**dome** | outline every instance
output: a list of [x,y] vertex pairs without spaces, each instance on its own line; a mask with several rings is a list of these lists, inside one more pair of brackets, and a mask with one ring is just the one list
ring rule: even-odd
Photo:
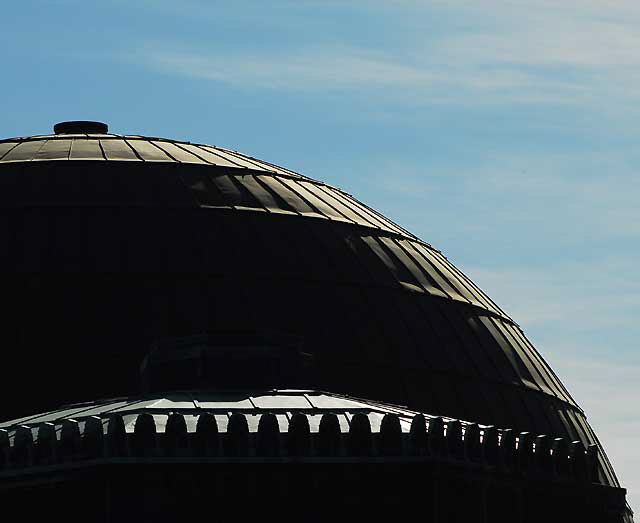
[[[225,148],[150,137],[109,134],[105,127],[81,125],[56,127],[57,134],[0,140],[0,227],[2,282],[6,303],[4,338],[6,370],[2,383],[2,419],[10,419],[53,408],[64,403],[140,392],[139,368],[155,342],[207,333],[228,337],[234,334],[293,347],[312,361],[313,373],[280,373],[278,386],[309,388],[398,405],[431,414],[600,445],[581,408],[514,321],[438,250],[343,191],[295,172]],[[618,486],[612,467],[600,448],[600,482]],[[213,369],[209,380],[234,380]]]

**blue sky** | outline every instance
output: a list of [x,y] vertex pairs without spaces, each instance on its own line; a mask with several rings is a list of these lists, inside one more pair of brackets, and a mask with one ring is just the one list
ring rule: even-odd
[[347,190],[439,248],[515,318],[582,405],[606,447],[634,507],[640,506],[640,379],[640,274],[639,149],[640,55],[640,5],[636,1],[566,0],[303,1],[221,2],[198,0],[105,0],[101,2],[24,0],[3,5],[0,36],[2,55],[0,137],[46,133],[57,120],[96,119],[108,122],[113,132],[150,134],[230,147],[284,165]]

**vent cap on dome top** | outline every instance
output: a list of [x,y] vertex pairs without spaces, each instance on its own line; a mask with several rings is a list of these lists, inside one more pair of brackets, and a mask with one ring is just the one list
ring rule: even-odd
[[60,122],[55,124],[53,129],[55,134],[71,134],[78,133],[97,134],[108,133],[108,126],[106,123],[94,121],[67,121],[65,122]]

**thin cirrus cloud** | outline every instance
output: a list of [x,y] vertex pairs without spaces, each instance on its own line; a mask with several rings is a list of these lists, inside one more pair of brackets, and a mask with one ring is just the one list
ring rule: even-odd
[[[369,94],[403,99],[407,104],[432,103],[560,103],[569,104],[602,103],[602,97],[608,96],[640,97],[640,56],[636,51],[640,45],[640,35],[635,29],[640,18],[634,17],[628,1],[605,7],[592,2],[531,2],[496,0],[479,5],[460,0],[446,5],[449,16],[455,18],[449,31],[431,32],[445,3],[438,2],[427,3],[435,14],[425,15],[425,4],[401,1],[402,9],[386,11],[375,2],[380,16],[388,17],[390,28],[407,22],[401,38],[388,43],[382,34],[379,41],[365,47],[346,40],[336,44],[327,42],[323,35],[312,31],[294,46],[285,40],[258,53],[239,50],[231,40],[219,42],[221,49],[191,48],[153,44],[142,48],[143,57],[148,66],[162,72],[206,79],[244,88],[306,93],[351,92],[360,96]],[[249,30],[256,21],[248,17],[245,24]],[[335,9],[338,17],[341,10],[329,5],[324,10]]]
[[432,58],[428,64],[405,61],[382,54],[349,47],[329,48],[312,48],[292,54],[273,53],[260,56],[200,54],[196,52],[159,51],[155,49],[144,54],[148,66],[161,72],[215,81],[242,88],[317,94],[322,93],[342,92],[394,99],[402,98],[407,104],[436,103],[471,103],[470,96],[482,94],[483,98],[473,100],[473,104],[503,102],[574,102],[585,95],[585,86],[575,81],[544,76],[532,71],[521,70],[498,63],[492,66],[469,63],[465,65],[458,61]]
[[[595,248],[599,244],[607,245],[616,240],[627,255],[640,235],[640,222],[637,201],[640,183],[629,152],[609,151],[590,152],[581,150],[567,152],[534,150],[525,152],[501,151],[498,157],[490,156],[474,163],[453,160],[445,165],[414,165],[405,161],[373,157],[368,182],[385,197],[379,203],[401,223],[409,224],[416,233],[432,236],[428,224],[445,220],[451,229],[466,233],[475,241],[489,245],[499,236],[535,239],[542,246],[556,242],[556,248]],[[394,178],[387,177],[387,172],[394,172]]]

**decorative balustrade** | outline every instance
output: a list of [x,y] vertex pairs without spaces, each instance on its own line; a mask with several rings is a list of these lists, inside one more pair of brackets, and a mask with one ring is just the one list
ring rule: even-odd
[[214,415],[207,412],[200,413],[194,426],[189,429],[182,412],[173,412],[163,418],[164,423],[159,426],[159,416],[146,412],[137,415],[132,431],[126,429],[123,415],[93,416],[80,419],[66,419],[56,423],[45,422],[33,426],[25,425],[0,430],[0,471],[5,473],[22,469],[108,458],[150,459],[239,458],[294,460],[392,460],[445,462],[488,468],[496,472],[562,480],[597,483],[597,447],[591,444],[587,450],[583,443],[524,432],[517,434],[510,430],[434,417],[427,419],[418,413],[404,430],[399,417],[392,413],[385,414],[377,430],[373,430],[369,416],[364,411],[351,414],[348,428],[341,427],[336,412],[325,412],[313,432],[307,413],[290,411],[288,425],[283,431],[276,416],[269,412],[258,414],[257,430],[250,432],[246,413],[231,412],[225,429],[221,430]]

